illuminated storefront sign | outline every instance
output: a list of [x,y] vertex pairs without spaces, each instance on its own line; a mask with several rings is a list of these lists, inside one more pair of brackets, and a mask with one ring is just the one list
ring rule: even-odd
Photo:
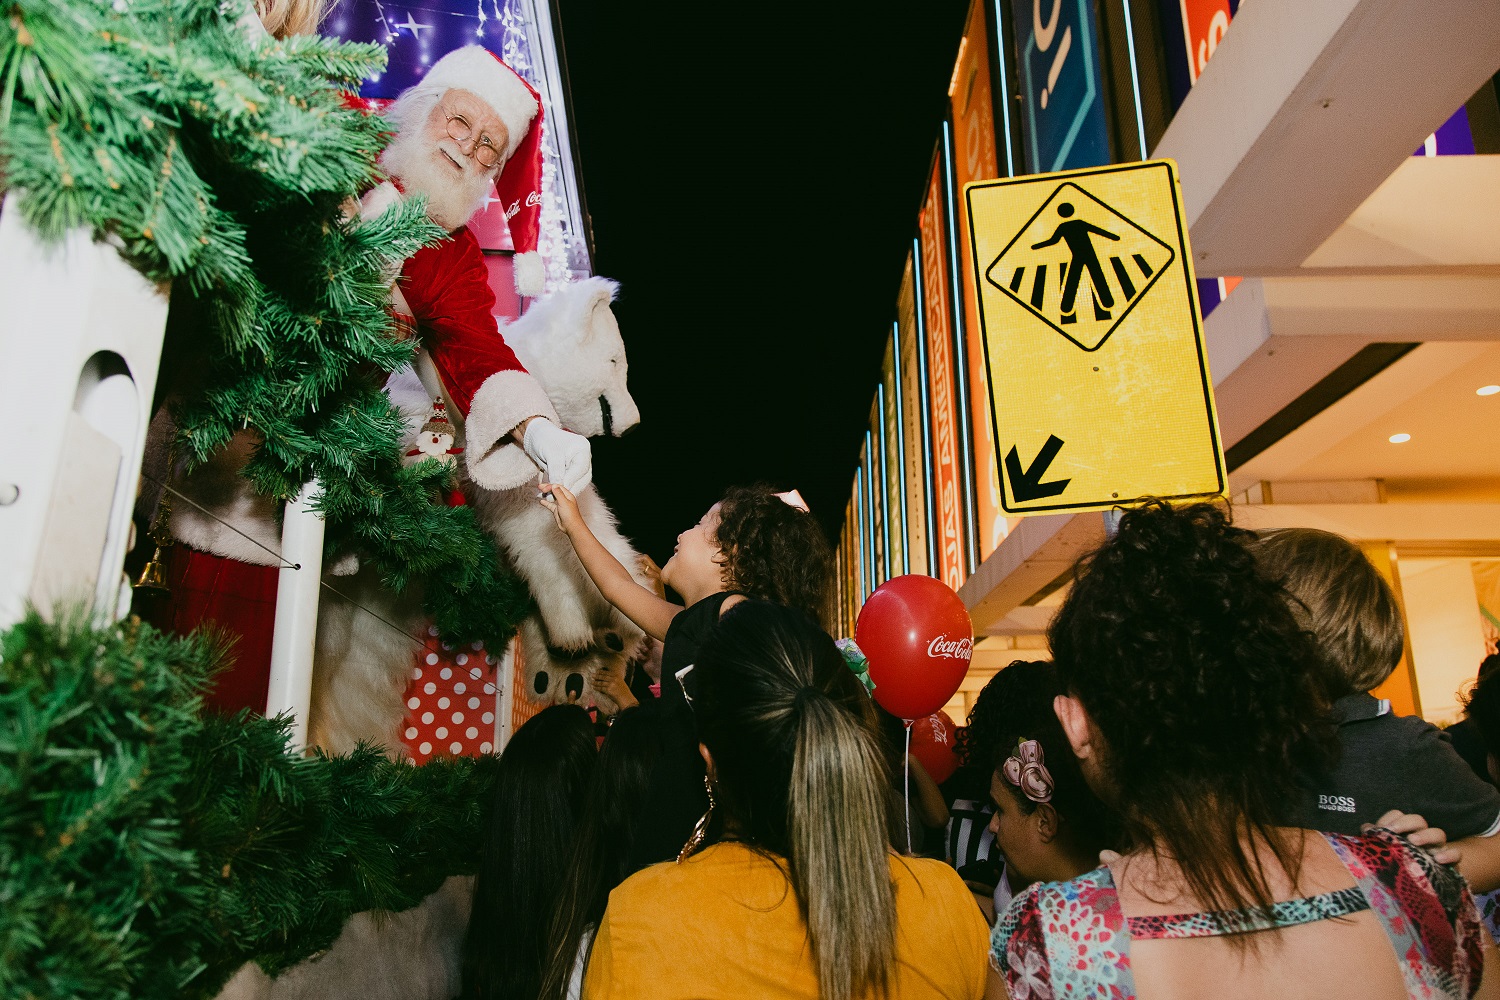
[[1108,163],[1111,159],[1102,95],[1097,43],[1098,35],[1092,0],[1014,0],[1012,5],[1019,56],[1023,132],[1029,169],[1033,172],[1049,172]]
[[893,324],[892,338],[887,343],[878,398],[882,431],[882,449],[885,465],[887,552],[889,559],[888,577],[908,573],[906,500],[904,485],[905,462],[904,458],[899,350],[899,325]]
[[1189,73],[1192,82],[1196,83],[1227,31],[1237,4],[1231,4],[1230,0],[1179,0]]
[[934,506],[930,523],[934,532],[936,563],[933,574],[956,590],[966,577],[966,555],[964,546],[958,414],[955,393],[955,360],[952,348],[948,248],[945,220],[946,209],[940,162],[935,165],[929,181],[926,202],[920,214],[920,266],[917,287],[918,313],[922,321],[927,360]]
[[884,570],[885,556],[884,491],[882,469],[882,457],[874,431],[867,429],[861,462],[864,473],[864,501],[866,505],[869,561],[866,576],[869,590],[873,591],[886,577]]
[[[995,454],[982,333],[972,275],[971,252],[967,240],[958,241],[965,347],[972,446],[974,500],[974,538],[979,562],[988,557],[1006,535],[1007,522],[1000,508],[1000,491]],[[989,56],[990,44],[983,5],[973,4],[950,86],[953,129],[955,192],[974,181],[999,178]],[[959,233],[967,231],[966,204],[958,197]]]
[[925,349],[917,318],[915,261],[918,247],[914,240],[913,252],[907,259],[899,292],[895,337],[898,356],[897,369],[901,387],[900,397],[906,522],[906,566],[909,573],[927,574],[932,563],[929,554],[929,501],[931,477],[931,448],[929,444]]
[[841,548],[843,568],[841,576],[843,587],[841,612],[844,620],[843,634],[852,636],[854,624],[862,601],[862,587],[860,583],[859,534],[858,505],[852,495],[846,507],[844,526],[841,536]]

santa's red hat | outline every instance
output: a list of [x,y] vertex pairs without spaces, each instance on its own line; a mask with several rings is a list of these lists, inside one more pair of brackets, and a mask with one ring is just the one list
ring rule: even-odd
[[478,45],[470,45],[447,53],[429,69],[422,83],[423,89],[465,89],[481,97],[505,124],[509,135],[505,162],[494,184],[507,219],[515,252],[514,271],[517,292],[531,298],[542,294],[545,272],[538,250],[543,166],[542,134],[543,110],[539,94],[528,82],[487,49]]

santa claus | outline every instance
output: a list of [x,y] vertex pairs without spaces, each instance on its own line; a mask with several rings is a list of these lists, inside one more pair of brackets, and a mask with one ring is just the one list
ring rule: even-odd
[[[467,477],[485,490],[513,489],[543,473],[547,480],[580,489],[591,481],[591,454],[588,439],[563,429],[543,388],[527,373],[496,327],[494,297],[478,241],[465,226],[494,191],[505,207],[515,247],[516,290],[527,297],[541,294],[542,263],[536,251],[540,204],[542,107],[535,89],[483,47],[471,46],[447,54],[384,111],[395,135],[380,160],[390,179],[365,196],[360,214],[372,218],[401,198],[424,196],[429,217],[451,233],[451,238],[407,258],[392,288],[392,308],[398,336],[415,336],[433,394],[463,434]],[[161,627],[182,633],[209,621],[237,636],[235,669],[221,678],[209,701],[224,709],[265,711],[278,568],[281,564],[274,500],[256,495],[238,472],[258,441],[249,429],[206,465],[173,482],[185,502],[172,504],[169,532],[178,543],[166,552],[167,595],[148,615]],[[155,437],[169,441],[172,432],[165,415]]]
[[362,213],[378,214],[396,198],[425,195],[429,217],[453,233],[453,239],[418,252],[406,262],[392,295],[400,329],[416,335],[463,427],[469,479],[484,489],[509,489],[554,468],[583,485],[592,477],[588,440],[561,429],[544,389],[527,373],[495,328],[494,301],[478,240],[465,226],[495,190],[511,225],[517,291],[531,297],[541,293],[542,263],[535,249],[540,212],[541,104],[534,89],[484,48],[471,45],[442,57],[418,85],[406,91],[384,112],[397,133],[381,159],[392,180],[366,196]]

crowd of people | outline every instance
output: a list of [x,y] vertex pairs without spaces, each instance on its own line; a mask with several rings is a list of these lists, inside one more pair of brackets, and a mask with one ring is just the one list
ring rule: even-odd
[[874,997],[1464,997],[1500,995],[1493,891],[1500,888],[1500,660],[1485,661],[1457,736],[1474,748],[1466,761],[1449,735],[1369,694],[1397,668],[1405,648],[1401,613],[1389,586],[1356,545],[1321,530],[1243,531],[1221,506],[1153,504],[1125,513],[1111,539],[1079,564],[1048,634],[1051,661],[1018,661],[1001,670],[980,693],[960,738],[961,768],[941,786],[938,810],[910,807],[916,823],[936,826],[921,849],[908,850],[899,747],[860,680],[818,620],[828,582],[828,547],[811,515],[764,487],[735,489],[682,536],[662,579],[689,602],[684,609],[641,587],[589,537],[566,488],[544,486],[545,498],[603,593],[664,646],[660,693],[614,716],[594,754],[595,730],[582,708],[554,705],[521,727],[507,747],[466,949],[464,995],[471,998]]

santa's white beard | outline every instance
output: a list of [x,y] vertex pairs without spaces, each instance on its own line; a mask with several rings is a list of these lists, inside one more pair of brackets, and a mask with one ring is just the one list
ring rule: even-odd
[[[463,156],[456,147],[447,150],[464,169],[457,171],[445,156],[423,138],[418,129],[398,134],[383,153],[381,161],[386,170],[400,181],[408,195],[424,195],[427,199],[427,214],[434,222],[451,231],[464,226],[480,207],[493,184],[493,171],[484,169],[469,157]],[[444,146],[455,145],[445,141]]]

